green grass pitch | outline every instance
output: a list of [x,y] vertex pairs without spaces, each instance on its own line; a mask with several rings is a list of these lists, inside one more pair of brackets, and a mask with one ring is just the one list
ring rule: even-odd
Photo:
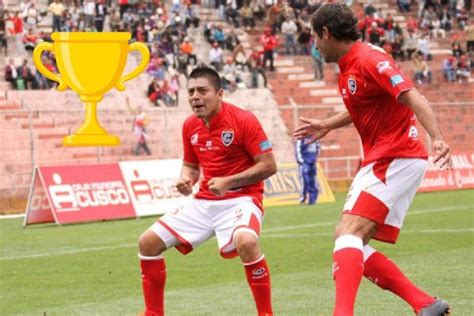
[[[156,218],[73,225],[61,227],[47,225],[22,228],[22,219],[0,219],[0,315],[135,315],[143,309],[136,243],[139,234],[154,222]],[[370,244],[382,251],[400,266],[413,281],[431,294],[448,300],[452,305],[454,315],[474,315],[474,191],[461,191],[418,194],[405,221],[398,244],[394,246],[376,242]],[[337,194],[335,203],[310,206],[275,207],[267,209],[261,239],[262,248],[269,263],[272,277],[274,310],[276,315],[331,315],[334,293],[334,286],[331,273],[332,233],[344,201],[344,194]],[[166,252],[168,279],[166,290],[166,315],[255,315],[254,304],[244,276],[244,271],[238,259],[228,260],[220,258],[214,238],[185,257],[173,249]],[[390,293],[380,289],[363,279],[356,304],[356,315],[414,315],[408,305]]]

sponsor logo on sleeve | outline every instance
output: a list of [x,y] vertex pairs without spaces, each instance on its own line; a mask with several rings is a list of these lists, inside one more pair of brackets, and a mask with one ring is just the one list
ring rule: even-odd
[[403,77],[399,74],[395,75],[390,78],[390,80],[392,87],[394,87],[399,84],[404,82],[404,81]]
[[379,73],[380,74],[381,74],[387,70],[393,69],[392,68],[389,62],[390,61],[380,61],[376,66]]
[[260,149],[263,151],[267,150],[271,148],[272,148],[272,147],[271,143],[267,140],[263,141],[259,144]]

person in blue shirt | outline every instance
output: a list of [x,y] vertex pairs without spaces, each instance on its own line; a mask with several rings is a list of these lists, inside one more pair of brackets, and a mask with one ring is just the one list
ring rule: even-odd
[[302,187],[300,199],[300,203],[305,203],[308,197],[308,204],[315,204],[317,200],[318,194],[318,188],[316,178],[317,171],[316,164],[317,158],[320,152],[320,142],[318,141],[311,143],[309,138],[297,140],[296,145],[296,158],[299,168],[299,173],[302,185]]

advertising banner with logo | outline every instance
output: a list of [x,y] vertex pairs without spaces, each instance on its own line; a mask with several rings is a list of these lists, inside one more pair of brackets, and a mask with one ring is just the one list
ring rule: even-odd
[[[452,154],[453,168],[452,170],[440,170],[431,163],[429,165],[423,181],[420,187],[419,192],[425,192],[447,190],[470,189],[474,188],[474,152],[467,152],[461,153],[457,152]],[[430,157],[430,162],[434,160]]]
[[[265,192],[264,206],[291,205],[299,204],[299,197],[302,185],[298,170],[298,165],[295,163],[283,163],[278,165],[278,169],[277,173],[265,181],[265,185],[264,194]],[[323,203],[334,202],[335,200],[334,196],[323,170],[319,162],[317,165],[317,180],[319,191],[317,203]]]
[[[182,160],[176,159],[170,160],[129,161],[119,163],[120,168],[124,178],[134,206],[137,216],[146,216],[160,214],[176,209],[179,204],[190,198],[179,193],[176,188],[176,184],[180,176],[182,164]],[[198,186],[194,188],[197,193]]]
[[[36,169],[26,215],[24,225],[54,220],[58,224],[116,219],[123,218],[132,218],[136,216],[133,205],[118,164],[103,164],[99,165],[70,166],[40,167]],[[49,204],[50,211],[47,210],[45,200],[41,196],[41,188],[45,191]]]

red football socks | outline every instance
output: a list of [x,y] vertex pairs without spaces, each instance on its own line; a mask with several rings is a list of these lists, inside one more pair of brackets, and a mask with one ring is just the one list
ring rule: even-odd
[[246,274],[247,280],[251,289],[253,296],[255,300],[258,313],[259,316],[269,316],[273,315],[271,300],[271,291],[270,272],[266,261],[263,256],[255,262],[243,263],[245,267]]
[[146,257],[140,255],[140,261],[142,277],[142,284],[146,308],[145,316],[164,316],[164,292],[166,280],[166,267],[164,258],[160,256],[156,257]]
[[399,296],[409,304],[413,308],[416,313],[422,308],[434,302],[435,299],[414,285],[391,260],[381,253],[375,250],[371,247],[367,245],[364,248],[365,257],[367,258],[364,264],[364,276],[371,281],[383,289],[388,290]]
[[336,239],[333,257],[333,275],[336,285],[336,299],[334,311],[334,316],[352,316],[354,313],[354,307],[358,289],[362,278],[364,268],[363,265],[363,242],[359,237],[352,235],[344,235]]

